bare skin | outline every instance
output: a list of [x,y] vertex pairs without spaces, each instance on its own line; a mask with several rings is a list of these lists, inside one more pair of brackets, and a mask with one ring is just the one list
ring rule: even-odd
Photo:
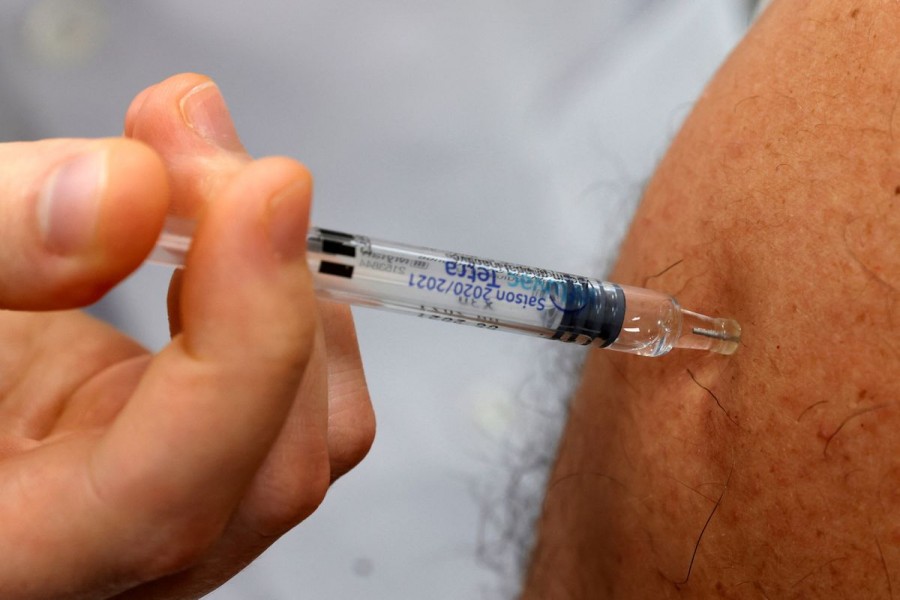
[[652,360],[598,351],[589,356],[547,491],[538,542],[523,598],[900,598],[900,181],[900,4],[889,0],[831,1],[782,0],[771,7],[713,80],[654,176],[621,252],[612,280],[641,285],[649,276],[675,266],[646,284],[676,295],[685,305],[706,313],[738,318],[744,329],[743,345],[732,358],[681,351]]

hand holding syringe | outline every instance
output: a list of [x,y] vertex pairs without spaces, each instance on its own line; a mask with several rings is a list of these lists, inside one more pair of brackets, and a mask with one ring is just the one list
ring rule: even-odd
[[[500,329],[648,356],[660,356],[675,348],[690,348],[730,354],[738,348],[741,331],[739,324],[732,319],[712,318],[682,309],[675,299],[658,291],[621,285],[553,271],[377,240],[311,227],[307,236],[307,257],[318,296],[353,305],[386,309],[449,322],[474,325],[484,329]],[[150,260],[164,265],[182,266],[192,237],[194,223],[170,216]]]

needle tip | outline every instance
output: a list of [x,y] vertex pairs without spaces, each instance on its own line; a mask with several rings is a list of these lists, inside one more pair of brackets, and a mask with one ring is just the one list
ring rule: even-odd
[[680,347],[703,349],[725,355],[733,354],[739,346],[741,337],[741,327],[735,320],[724,318],[713,318],[688,311],[683,311],[685,322],[684,329],[685,333],[676,345]]

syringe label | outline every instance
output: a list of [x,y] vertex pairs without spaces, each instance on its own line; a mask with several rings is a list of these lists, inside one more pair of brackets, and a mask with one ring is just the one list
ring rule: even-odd
[[591,297],[589,292],[580,284],[575,284],[575,279],[564,274],[463,256],[457,255],[444,263],[444,270],[447,275],[475,282],[484,282],[489,289],[488,299],[526,308],[533,308],[540,312],[551,306],[561,312],[568,313],[578,313],[585,309]]
[[484,302],[484,308],[490,308],[495,301],[506,306],[517,306],[523,309],[533,309],[540,313],[547,308],[547,300],[543,295],[511,291],[496,283],[482,285],[457,279],[456,280],[420,274],[410,274],[408,281],[408,287],[434,293],[457,297],[460,301],[471,300]]
[[497,284],[497,271],[492,269],[462,262],[452,261],[445,261],[444,265],[446,274],[455,277],[469,280],[473,282],[481,282],[486,283],[489,288],[497,288],[501,287]]
[[462,281],[420,274],[410,274],[408,282],[408,287],[440,294],[455,296],[461,298],[489,301],[494,290],[500,286],[483,286]]

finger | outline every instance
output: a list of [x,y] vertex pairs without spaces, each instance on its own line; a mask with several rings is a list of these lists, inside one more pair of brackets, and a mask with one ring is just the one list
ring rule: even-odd
[[159,157],[145,145],[124,139],[85,140],[61,139],[36,142],[0,144],[0,262],[0,308],[37,310],[69,308],[89,304],[135,269],[150,251],[160,231],[168,203],[168,179]]
[[160,154],[172,178],[173,199],[170,214],[186,217],[196,217],[202,209],[250,158],[241,143],[227,107],[218,88],[213,81],[203,75],[188,73],[171,77],[145,90],[135,98],[126,115],[125,129],[129,136],[146,143]]
[[[130,561],[136,568],[160,550],[165,558],[151,560],[156,572],[142,574],[156,577],[198,559],[219,535],[282,428],[309,360],[316,329],[316,307],[304,253],[310,181],[303,167],[287,159],[263,159],[243,170],[200,222],[184,276],[182,314],[183,332],[154,360],[133,397],[103,439],[91,464],[98,495],[110,509],[119,513],[125,537],[146,534],[150,540],[164,540],[165,549],[153,544],[136,550]],[[328,484],[325,396],[308,397],[307,447],[312,448],[301,476],[311,500],[323,496]]]
[[[202,75],[188,73],[174,76],[143,91],[135,98],[127,112],[125,126],[126,134],[147,143],[159,153],[171,175],[173,191],[171,213],[182,217],[195,217],[250,159],[239,139],[226,104],[214,82]],[[170,287],[168,305],[170,332],[174,337],[180,330],[178,276],[176,272]]]
[[[258,539],[273,540],[307,517],[317,508],[325,495],[311,495],[308,491],[309,481],[308,464],[317,464],[324,469],[318,474],[323,477],[327,488],[330,481],[330,465],[327,426],[328,416],[328,385],[322,328],[317,326],[304,376],[294,391],[294,400],[272,446],[249,486],[232,523],[238,533],[251,534]],[[313,406],[311,411],[311,399],[320,399]]]
[[135,96],[126,112],[124,132],[123,131],[125,137],[133,137],[133,128],[137,114],[139,113],[142,106],[156,85],[152,85],[143,90]]
[[[305,488],[308,484],[303,475],[304,466],[313,452],[326,452],[331,482],[343,475],[361,461],[371,446],[374,437],[375,421],[366,385],[349,308],[338,304],[318,302],[323,325],[317,332],[315,343],[299,392],[283,427],[269,454],[257,473],[227,534],[232,537],[244,535],[244,544],[250,548],[260,547],[259,540],[274,540],[295,526],[315,510],[321,498],[310,497]],[[311,422],[307,398],[328,397],[327,416],[320,415],[319,420],[327,418],[327,445],[321,446],[320,431],[321,424]]]
[[328,440],[332,480],[336,480],[357,465],[369,451],[374,440],[376,421],[367,386],[355,328],[350,309],[347,305],[321,301],[319,307],[322,318],[327,354],[329,408]]

